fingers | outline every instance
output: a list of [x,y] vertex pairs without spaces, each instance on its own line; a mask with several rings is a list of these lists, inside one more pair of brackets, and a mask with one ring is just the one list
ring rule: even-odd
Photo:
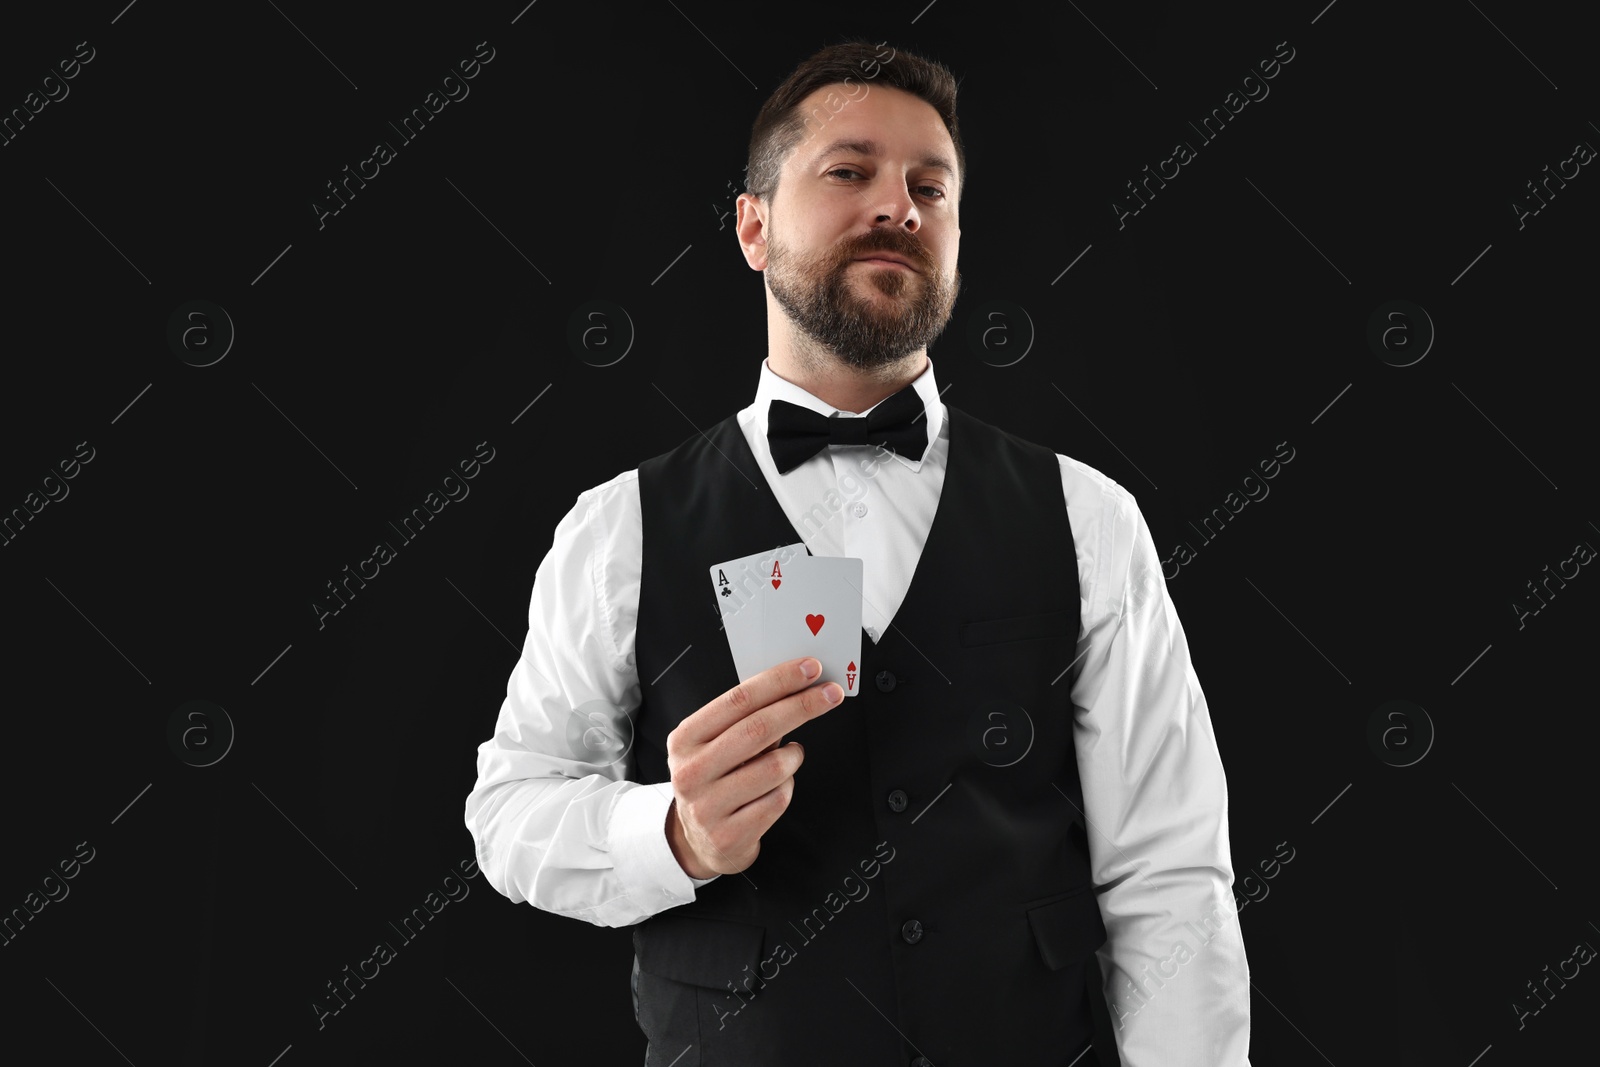
[[[804,673],[802,666],[808,664],[820,673],[820,666],[812,656],[787,661],[744,680],[683,720],[674,731],[680,741],[691,747],[708,743],[725,734],[735,723],[754,717],[757,712],[813,684],[815,676]],[[744,729],[753,745],[741,760],[757,752],[776,739],[832,705],[820,700],[809,705],[799,704],[788,709],[788,714],[776,722],[771,715]]]
[[[780,737],[775,739],[754,756],[750,757],[753,759],[772,751],[779,747],[784,739]],[[747,765],[751,761],[747,760],[740,764],[741,767]]]
[[828,699],[824,691],[830,687],[837,693],[838,686],[813,685],[779,699],[774,703],[733,721],[724,732],[704,745],[696,756],[704,771],[710,778],[721,777],[748,762],[752,763],[775,744],[781,747],[784,737],[808,721],[838,705],[841,701]]
[[[721,840],[715,845],[724,852],[724,858],[733,855],[741,856],[740,870],[753,863],[759,850],[760,840],[790,805],[796,785],[796,779],[790,774],[769,789],[759,792],[718,822],[719,828],[712,836]],[[741,855],[747,847],[750,851],[747,859]]]
[[820,665],[810,656],[787,661],[744,681],[683,719],[667,736],[668,766],[674,788],[679,819],[695,855],[703,865],[715,855],[719,871],[739,870],[754,862],[760,838],[787,808],[794,791],[794,776],[804,758],[803,748],[797,743],[783,744],[784,735],[842,702],[843,694],[837,684],[816,685]]
[[795,787],[794,774],[804,759],[803,747],[796,741],[754,759],[736,771],[696,791],[693,797],[678,797],[675,801],[677,818],[684,829],[687,842],[701,864],[715,868],[719,873],[732,873],[749,867],[759,851],[759,840],[788,807]]
[[804,748],[798,741],[789,743],[754,757],[725,775],[710,792],[707,799],[713,810],[725,816],[730,816],[746,807],[759,802],[775,789],[783,788],[785,782],[791,782],[804,761]]

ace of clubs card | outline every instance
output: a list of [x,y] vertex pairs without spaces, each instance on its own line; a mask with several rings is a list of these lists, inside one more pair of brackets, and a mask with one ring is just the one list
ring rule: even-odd
[[805,555],[806,549],[802,542],[719,563],[710,568],[710,576],[738,678],[742,681],[775,665],[767,661],[763,644],[760,611],[760,594],[763,588],[770,588],[769,577],[774,570],[787,567],[794,558]]

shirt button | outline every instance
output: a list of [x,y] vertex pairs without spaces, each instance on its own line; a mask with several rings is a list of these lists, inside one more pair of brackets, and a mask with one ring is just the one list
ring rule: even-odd
[[864,516],[867,512],[867,505],[863,502],[858,501],[852,505],[851,510],[852,514],[859,518]]
[[910,944],[916,944],[923,937],[923,926],[918,920],[912,919],[905,922],[902,926],[901,931],[903,939]]
[[875,683],[878,689],[883,692],[888,692],[893,690],[896,685],[896,678],[894,674],[886,669],[878,673],[875,677]]
[[900,789],[894,789],[888,794],[887,801],[889,808],[895,812],[901,812],[905,810],[908,804],[908,794],[904,791]]

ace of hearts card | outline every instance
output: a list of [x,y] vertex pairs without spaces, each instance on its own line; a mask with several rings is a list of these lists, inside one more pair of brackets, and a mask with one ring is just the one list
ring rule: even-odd
[[801,543],[711,567],[711,575],[723,612],[724,626],[741,680],[791,659],[813,655],[822,665],[821,675],[812,684],[836,682],[848,697],[859,692],[862,627],[863,562],[860,558],[807,555]]

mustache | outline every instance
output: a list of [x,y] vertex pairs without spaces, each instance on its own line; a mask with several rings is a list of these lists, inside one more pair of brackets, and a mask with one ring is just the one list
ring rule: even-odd
[[902,241],[885,232],[881,232],[867,237],[852,245],[847,255],[847,260],[853,260],[874,252],[889,252],[903,256],[918,268],[926,271],[931,269],[932,264],[921,244],[914,239],[908,238]]

